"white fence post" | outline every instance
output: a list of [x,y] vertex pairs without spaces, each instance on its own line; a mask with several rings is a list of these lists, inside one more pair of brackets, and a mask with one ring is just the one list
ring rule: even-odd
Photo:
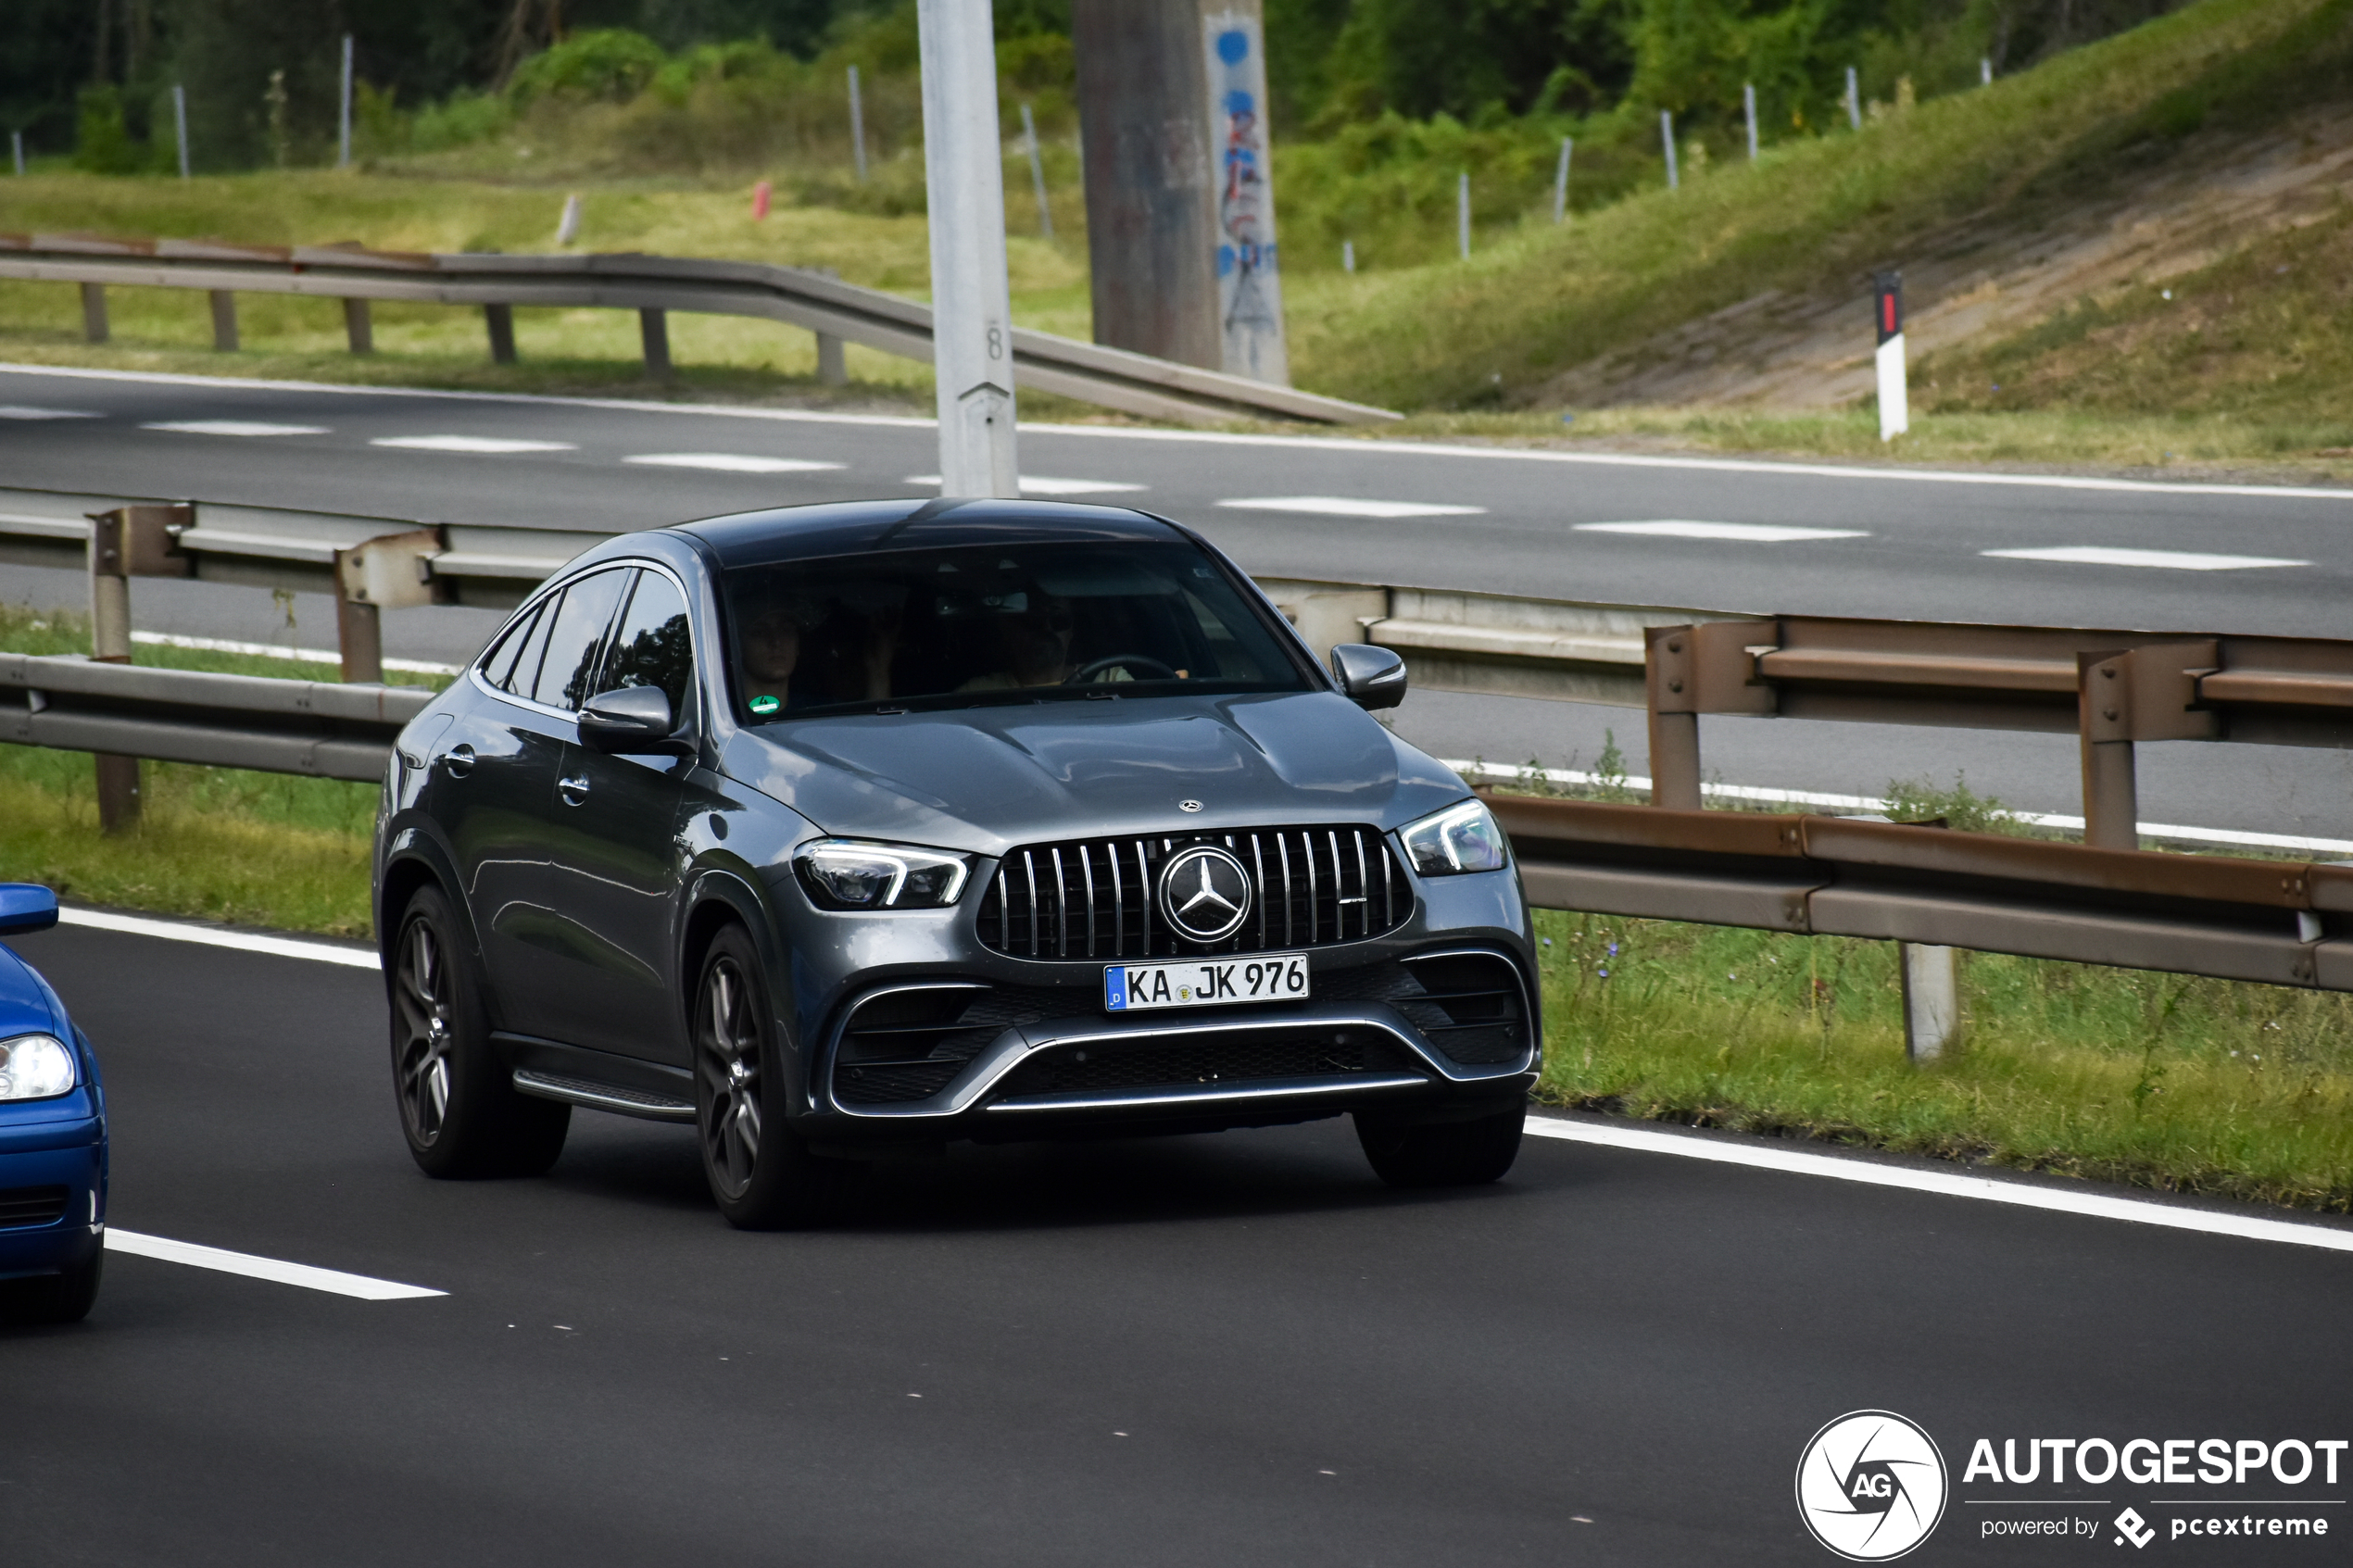
[[1759,155],[1759,141],[1755,90],[1753,83],[1744,84],[1743,93],[1748,157],[1755,162]]
[[15,174],[20,177],[26,174],[26,165],[21,131],[11,132],[12,150]]
[[853,64],[848,67],[848,89],[855,178],[859,184],[866,183],[868,174],[859,67]]
[[1908,409],[1901,272],[1881,271],[1874,278],[1874,313],[1878,342],[1876,362],[1881,438],[1884,443],[1908,430]]
[[1344,273],[1353,274],[1355,269],[1355,257],[1353,240],[1343,240],[1341,257]]
[[190,153],[188,144],[184,86],[176,82],[172,89],[174,122],[179,176],[184,181],[191,177]]
[[558,246],[570,245],[577,237],[581,227],[582,210],[582,197],[576,194],[567,195],[561,213],[555,238]]
[[1041,155],[1031,106],[1024,101],[1020,109],[1042,237],[1050,241],[1053,238],[1053,228],[1046,184],[1043,177]]
[[1555,225],[1565,223],[1567,212],[1567,194],[1573,151],[1573,138],[1563,137],[1557,164],[1553,203],[1553,220]]
[[340,88],[338,168],[348,168],[351,162],[352,145],[354,83],[354,36],[346,32],[342,41]]
[[944,498],[1018,496],[1013,366],[992,11],[989,0],[919,0],[918,11],[929,220],[936,387]]
[[1673,190],[1679,189],[1679,172],[1671,111],[1661,110],[1660,126],[1666,162],[1667,189]]
[[1851,129],[1860,131],[1862,122],[1856,67],[1850,66],[1845,69],[1845,90],[1844,102],[1849,117]]
[[1457,232],[1459,257],[1466,260],[1471,255],[1471,211],[1469,180],[1466,170],[1458,174],[1457,194]]
[[1993,69],[1989,56],[1981,56],[1981,85],[1990,85],[1993,80]]

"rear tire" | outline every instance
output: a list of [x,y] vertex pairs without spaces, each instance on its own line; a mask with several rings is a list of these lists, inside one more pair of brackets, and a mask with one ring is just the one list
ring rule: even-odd
[[445,897],[435,886],[419,889],[403,912],[389,981],[394,1084],[404,1135],[417,1165],[431,1176],[447,1179],[541,1174],[561,1153],[572,1110],[567,1104],[520,1095],[493,1047],[483,990]]
[[92,1311],[100,1288],[105,1254],[103,1246],[94,1246],[86,1259],[55,1275],[11,1282],[4,1304],[0,1304],[0,1316],[20,1323],[64,1324],[82,1321]]
[[1376,1174],[1389,1185],[1410,1188],[1481,1185],[1497,1181],[1510,1170],[1518,1153],[1525,1116],[1524,1106],[1508,1111],[1467,1121],[1414,1125],[1386,1124],[1359,1114],[1354,1118],[1360,1144]]
[[693,1023],[697,1127],[706,1176],[719,1210],[731,1225],[747,1231],[805,1226],[820,1222],[830,1211],[840,1176],[837,1164],[816,1158],[786,1123],[788,1098],[764,972],[749,935],[739,924],[719,931],[705,957],[697,985]]

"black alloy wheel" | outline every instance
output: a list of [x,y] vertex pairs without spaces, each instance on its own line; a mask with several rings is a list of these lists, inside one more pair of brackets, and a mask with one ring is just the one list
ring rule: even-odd
[[570,1122],[570,1106],[521,1095],[494,1051],[482,993],[445,898],[436,887],[417,892],[403,914],[390,978],[392,1053],[396,1096],[411,1156],[428,1174],[445,1178],[539,1174],[560,1155]]
[[1507,1111],[1464,1121],[1418,1124],[1391,1125],[1359,1113],[1354,1120],[1360,1144],[1376,1174],[1390,1185],[1408,1188],[1481,1185],[1495,1182],[1509,1171],[1518,1153],[1525,1116],[1524,1106]]
[[833,1162],[817,1160],[786,1123],[786,1087],[783,1082],[764,974],[748,933],[732,924],[716,935],[700,970],[693,1022],[698,1134],[707,1179],[722,1216],[739,1229],[765,1229],[808,1224],[824,1216],[835,1185]]

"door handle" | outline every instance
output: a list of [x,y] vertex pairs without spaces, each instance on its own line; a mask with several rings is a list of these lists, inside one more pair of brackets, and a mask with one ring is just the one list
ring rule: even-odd
[[559,779],[557,786],[560,795],[567,805],[575,807],[583,804],[589,791],[589,781],[585,774],[575,777]]
[[474,748],[468,745],[461,744],[444,755],[440,759],[451,776],[463,777],[472,771],[477,759]]

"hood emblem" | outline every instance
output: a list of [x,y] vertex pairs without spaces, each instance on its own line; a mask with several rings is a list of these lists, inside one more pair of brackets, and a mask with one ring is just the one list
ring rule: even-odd
[[1176,933],[1197,943],[1214,943],[1235,935],[1249,917],[1252,897],[1250,876],[1239,858],[1214,845],[1194,845],[1173,855],[1162,872],[1158,896],[1163,916]]
[[1181,811],[1189,813],[1198,813],[1203,809],[1203,803],[1196,799],[1186,799],[1178,801],[1178,808]]

